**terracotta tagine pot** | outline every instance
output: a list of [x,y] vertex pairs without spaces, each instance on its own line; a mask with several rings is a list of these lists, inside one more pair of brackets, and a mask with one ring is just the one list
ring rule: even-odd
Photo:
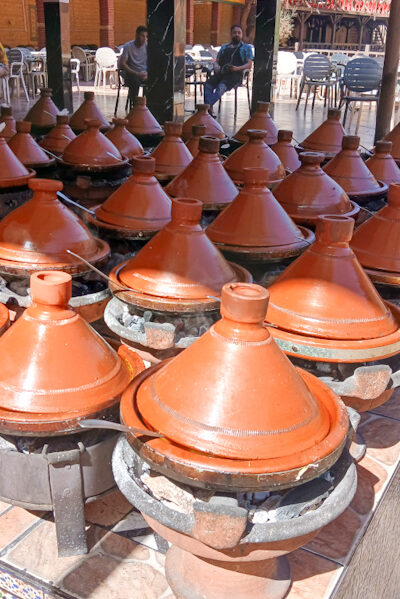
[[347,134],[341,123],[341,110],[334,108],[329,108],[327,119],[308,136],[298,146],[299,151],[308,150],[306,151],[321,152],[324,154],[326,159],[332,158],[341,151],[343,138]]
[[69,119],[68,115],[56,115],[57,123],[43,139],[40,143],[41,147],[58,156],[62,155],[67,146],[76,136],[69,125]]
[[72,276],[66,272],[41,271],[31,275],[31,294],[32,304],[7,332],[6,338],[0,340],[0,355],[2,359],[2,368],[0,378],[0,426],[3,432],[29,432],[32,436],[37,431],[51,433],[79,430],[78,421],[83,418],[93,416],[118,403],[120,395],[135,375],[143,368],[138,357],[135,363],[131,358],[128,364],[126,353],[121,353],[122,358],[77,314],[68,305],[72,292]]
[[377,180],[389,185],[393,183],[400,183],[400,170],[392,156],[392,142],[384,140],[381,140],[376,143],[374,154],[365,162],[368,168]]
[[285,169],[279,158],[265,142],[266,136],[266,132],[262,130],[250,130],[247,131],[248,139],[247,143],[243,145],[232,153],[224,162],[224,167],[232,179],[237,184],[242,185],[244,180],[243,175],[244,168],[260,167],[268,169],[269,175],[269,185],[272,189],[283,180],[286,174]]
[[266,131],[265,143],[269,145],[275,144],[278,140],[278,130],[272,118],[269,113],[270,106],[269,102],[258,101],[257,104],[255,113],[251,117],[239,130],[234,136],[233,140],[242,143],[247,143],[248,139],[248,130],[262,130]]
[[391,152],[392,156],[399,166],[400,162],[400,121],[395,126],[384,138],[385,141],[392,141],[392,150]]
[[126,129],[129,120],[125,119],[113,118],[113,127],[106,133],[106,137],[114,144],[116,148],[120,151],[121,155],[131,160],[135,157],[144,154],[144,150],[142,145],[136,137]]
[[52,99],[52,90],[48,88],[42,88],[40,91],[40,97],[28,112],[24,120],[30,122],[32,126],[32,132],[36,135],[42,135],[48,133],[56,124],[57,116],[60,114],[58,109]]
[[396,384],[394,374],[400,367],[399,353],[400,349],[400,313],[396,306],[383,302],[349,246],[354,226],[353,219],[341,216],[321,216],[318,222],[316,232],[316,242],[289,266],[269,288],[270,300],[265,322],[272,325],[270,331],[280,346],[291,358],[293,362],[322,377],[343,398],[344,402],[362,412],[385,402],[391,395]]
[[133,175],[102,204],[94,209],[95,216],[88,216],[88,222],[96,226],[101,234],[101,238],[113,237],[139,241],[146,240],[151,237],[169,222],[171,213],[171,201],[155,177],[155,159],[149,156],[133,157]]
[[172,121],[166,121],[163,126],[165,135],[158,146],[154,149],[151,155],[156,161],[156,169],[155,173],[157,178],[161,181],[168,181],[181,173],[192,160],[193,156],[181,138],[182,132],[182,124]]
[[87,120],[86,123],[87,128],[74,139],[66,148],[62,156],[62,165],[89,171],[113,169],[123,167],[127,162],[119,151],[114,145],[100,130],[101,124],[99,120]]
[[11,106],[1,105],[0,110],[0,125],[5,122],[5,126],[0,132],[0,137],[6,138],[7,143],[16,133],[16,123]]
[[343,188],[350,198],[358,203],[364,204],[370,200],[381,197],[387,193],[387,185],[376,179],[362,159],[358,150],[360,141],[358,136],[347,135],[343,137],[342,150],[324,166],[323,170]]
[[127,128],[132,134],[136,136],[143,145],[148,147],[149,145],[158,143],[164,134],[161,126],[146,105],[146,97],[135,97],[134,105],[127,117],[128,123]]
[[324,159],[324,154],[313,152],[302,152],[299,157],[301,162],[301,167],[284,179],[274,190],[274,196],[296,223],[315,226],[320,215],[327,214],[333,214],[355,217],[359,211],[358,205],[351,201],[345,191],[329,176],[322,170],[320,166]]
[[208,113],[210,106],[207,104],[196,104],[196,111],[192,116],[187,119],[183,125],[182,134],[182,138],[185,142],[188,141],[192,134],[192,129],[193,125],[203,124],[206,128],[205,135],[212,136],[222,140],[226,140],[226,135],[218,121]]
[[8,188],[25,186],[31,178],[35,176],[35,172],[31,169],[26,168],[13,152],[8,145],[5,138],[0,137],[0,163],[1,167],[0,172],[0,189],[2,190]]
[[84,100],[80,107],[75,111],[70,120],[70,126],[77,135],[86,129],[86,120],[89,119],[100,121],[100,129],[104,131],[109,129],[110,124],[100,110],[95,102],[95,93],[87,90],[84,94]]
[[234,199],[238,193],[238,190],[224,168],[222,161],[219,155],[220,140],[214,137],[204,136],[200,139],[199,146],[199,153],[181,173],[176,177],[166,186],[165,191],[172,197],[188,197],[200,200],[203,204],[204,210],[209,210],[218,211],[222,209]]
[[299,168],[301,163],[298,157],[298,154],[292,143],[293,132],[289,130],[278,130],[278,140],[275,144],[271,145],[271,149],[273,150],[280,160],[284,167],[287,171],[292,172]]
[[48,156],[45,152],[38,144],[31,135],[31,123],[27,121],[18,121],[16,124],[17,132],[10,140],[8,143],[10,148],[21,162],[28,168],[39,169],[46,169],[55,165],[55,159]]
[[260,279],[260,272],[265,273],[267,264],[281,262],[286,265],[293,257],[297,256],[315,240],[313,233],[307,229],[297,227],[275,198],[268,188],[268,170],[261,168],[245,168],[244,173],[244,187],[236,198],[217,217],[207,228],[207,235],[221,250],[227,258],[239,263],[248,268],[256,279]]
[[195,125],[192,125],[192,131],[191,136],[186,143],[186,145],[193,157],[197,156],[199,149],[199,141],[202,136],[206,135],[206,126],[203,124],[199,124]]

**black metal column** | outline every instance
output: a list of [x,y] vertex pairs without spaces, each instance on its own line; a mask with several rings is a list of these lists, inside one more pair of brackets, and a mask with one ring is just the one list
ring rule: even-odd
[[276,66],[279,36],[280,0],[257,0],[256,26],[255,39],[255,54],[252,99],[252,109],[254,110],[257,101],[270,101],[271,97],[272,87],[276,74]]
[[184,112],[184,97],[185,67],[184,56],[186,40],[186,0],[147,0],[147,23],[149,36],[148,43],[148,68],[147,105],[159,122],[163,123],[167,120],[183,120]]
[[72,113],[72,86],[70,68],[71,49],[70,40],[69,9],[69,0],[45,0],[44,7],[47,58],[48,80],[48,85],[53,91],[53,98],[59,109],[67,109]]

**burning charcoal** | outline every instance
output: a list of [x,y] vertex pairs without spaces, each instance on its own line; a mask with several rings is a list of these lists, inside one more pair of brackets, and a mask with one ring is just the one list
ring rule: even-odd
[[72,280],[72,294],[74,297],[87,295],[89,293],[89,289],[87,285],[81,282]]
[[151,321],[152,317],[152,312],[148,310],[146,310],[143,314],[143,318],[144,322],[148,322]]
[[8,286],[10,290],[11,291],[16,294],[22,296],[27,296],[29,293],[29,283],[30,282],[25,279],[23,281],[19,280],[11,281]]

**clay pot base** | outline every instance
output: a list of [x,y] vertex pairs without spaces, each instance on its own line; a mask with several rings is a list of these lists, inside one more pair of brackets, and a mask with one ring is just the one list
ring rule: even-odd
[[380,189],[375,192],[371,193],[371,191],[354,194],[346,192],[350,199],[358,204],[363,205],[367,202],[371,200],[379,198],[386,195],[388,191],[388,185],[379,180],[378,181]]
[[299,154],[303,152],[319,152],[323,153],[325,157],[322,163],[321,162],[321,166],[323,166],[329,162],[329,160],[330,160],[336,156],[336,153],[330,152],[326,152],[322,150],[316,150],[306,149],[299,144],[294,147]]
[[[105,240],[107,236],[114,239],[123,239],[135,241],[146,241],[150,239],[164,226],[164,223],[157,228],[153,229],[144,229],[140,230],[130,229],[127,227],[122,227],[110,224],[96,218],[96,216],[88,215],[85,220],[99,231],[101,237]],[[98,205],[93,207],[94,211],[98,206]]]
[[366,453],[367,447],[364,438],[361,433],[357,432],[354,436],[349,448],[349,452],[351,456],[357,463],[361,461],[364,457]]
[[286,596],[291,584],[290,567],[286,556],[251,562],[219,562],[211,560],[203,559],[176,546],[172,546],[167,553],[165,567],[166,577],[174,593],[178,599],[250,599],[282,599]]
[[60,165],[68,169],[72,169],[78,172],[89,172],[98,173],[114,171],[123,167],[129,165],[129,160],[127,159],[121,161],[116,164],[106,166],[102,165],[96,166],[84,164],[76,165],[78,164],[70,163],[65,161],[61,158],[57,159]]
[[0,179],[0,188],[1,189],[24,186],[27,185],[29,180],[36,175],[36,171],[28,167],[29,174],[20,177],[16,177],[8,179]]
[[[301,225],[307,225],[311,226],[315,228],[317,224],[319,218],[321,214],[326,214],[322,210],[320,214],[319,214],[312,215],[288,213],[295,223]],[[356,219],[361,209],[355,201],[351,201],[352,209],[346,213],[337,214],[337,216],[351,217]]]

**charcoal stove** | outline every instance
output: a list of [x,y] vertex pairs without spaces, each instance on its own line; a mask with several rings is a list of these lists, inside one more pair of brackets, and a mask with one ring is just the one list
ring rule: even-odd
[[[121,419],[125,424],[146,426],[163,434],[165,438],[151,440],[129,434],[120,438],[113,453],[112,466],[117,485],[128,500],[139,509],[150,526],[172,544],[167,554],[166,575],[173,592],[183,599],[224,599],[232,596],[238,599],[282,599],[290,587],[290,571],[285,555],[310,541],[319,531],[342,513],[352,500],[356,489],[356,469],[348,453],[349,421],[343,404],[330,389],[313,376],[292,367],[262,325],[269,293],[260,286],[237,283],[224,285],[221,296],[221,319],[200,339],[174,359],[142,372],[124,392],[121,402]],[[279,402],[273,401],[279,392]]]

